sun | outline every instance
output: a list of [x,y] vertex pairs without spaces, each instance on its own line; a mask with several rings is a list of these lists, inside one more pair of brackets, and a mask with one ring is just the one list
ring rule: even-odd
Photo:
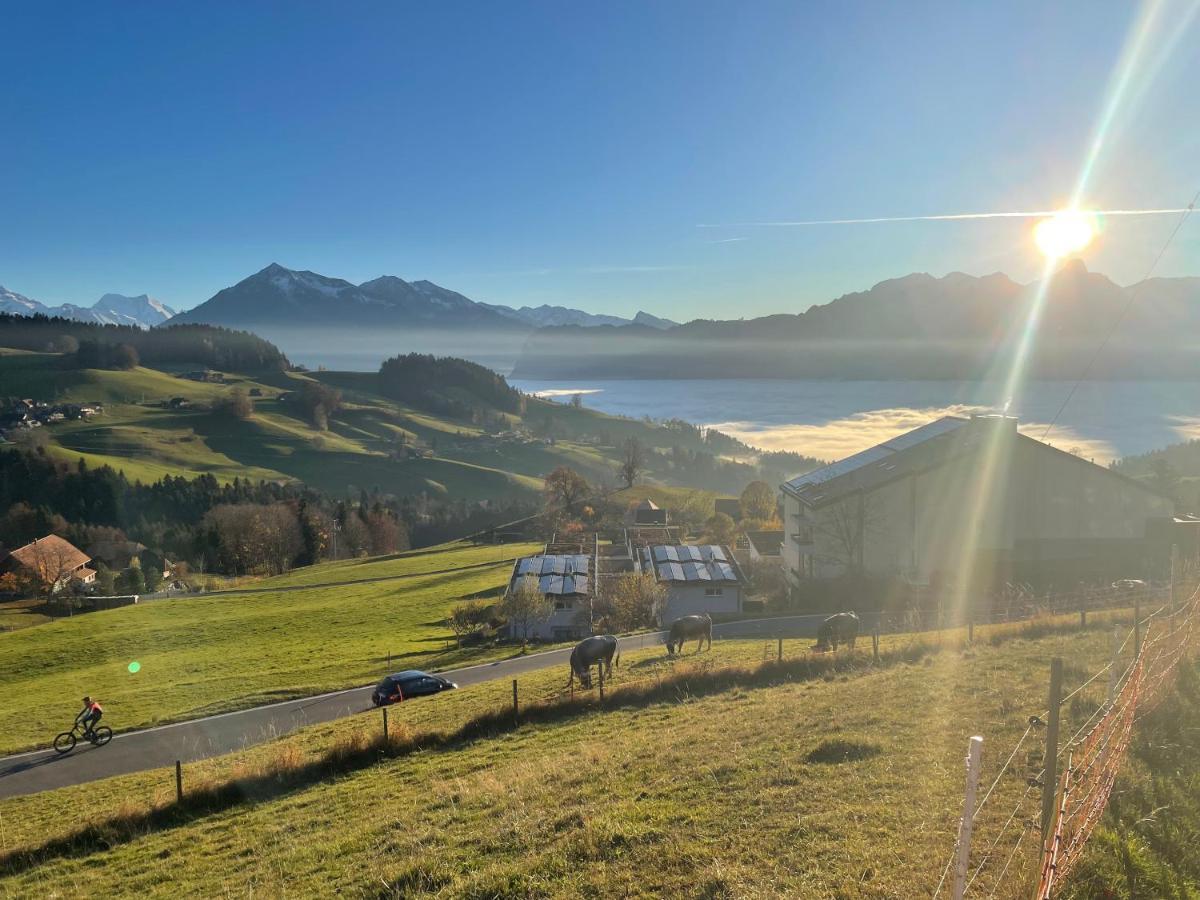
[[1080,252],[1089,245],[1096,235],[1095,217],[1091,213],[1076,211],[1061,211],[1038,222],[1033,231],[1034,240],[1041,252],[1047,257],[1058,258]]

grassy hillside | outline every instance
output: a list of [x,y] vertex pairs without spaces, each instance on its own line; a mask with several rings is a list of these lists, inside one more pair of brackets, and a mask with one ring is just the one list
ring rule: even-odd
[[[535,548],[531,544],[496,547],[453,547],[437,554],[420,553],[380,560],[324,564],[256,584],[256,592],[176,598],[59,620],[36,627],[0,634],[0,678],[6,698],[0,710],[0,753],[42,744],[74,715],[78,695],[86,691],[102,700],[115,728],[127,729],[367,683],[383,673],[389,652],[394,666],[446,667],[466,660],[469,654],[455,649],[442,622],[449,607],[461,597],[498,590],[507,580],[511,558]],[[396,580],[296,590],[295,586],[387,576]],[[135,660],[141,669],[132,675],[127,668]]]
[[[929,897],[952,850],[963,781],[962,757],[970,734],[985,735],[984,784],[990,784],[1033,713],[1042,711],[1048,657],[1065,656],[1070,690],[1108,658],[1108,627],[1052,634],[1008,628],[976,631],[990,638],[965,649],[952,638],[930,647],[895,638],[885,646],[886,664],[873,667],[862,650],[831,668],[767,668],[762,674],[712,682],[703,673],[710,665],[759,660],[776,649],[758,642],[719,642],[709,655],[669,662],[658,649],[625,657],[606,711],[585,700],[558,716],[515,728],[506,723],[465,738],[448,738],[469,715],[506,705],[509,683],[488,684],[393,709],[392,726],[423,749],[340,774],[318,769],[290,786],[269,773],[293,771],[336,748],[346,760],[378,730],[377,714],[310,729],[249,752],[188,767],[188,785],[237,778],[247,793],[213,805],[144,819],[147,810],[171,797],[171,772],[152,772],[0,803],[3,849],[33,851],[9,859],[0,887],[16,894],[75,896],[97,877],[130,893],[152,893],[169,884],[173,895],[329,893],[380,896],[505,897],[600,895],[738,897],[778,896]],[[1023,756],[1003,779],[977,819],[977,835],[994,834],[1025,790],[1029,769]],[[985,867],[974,888],[980,896],[1027,897],[1031,859],[1023,856],[998,886],[998,866]],[[695,679],[693,689],[621,697],[620,684],[650,684],[674,670]],[[521,678],[522,697],[535,698],[561,690],[561,671]],[[1092,698],[1086,693],[1064,712],[1072,729],[1090,714]],[[53,840],[83,822],[97,829],[63,845]],[[787,642],[788,656],[801,653],[799,642]]]

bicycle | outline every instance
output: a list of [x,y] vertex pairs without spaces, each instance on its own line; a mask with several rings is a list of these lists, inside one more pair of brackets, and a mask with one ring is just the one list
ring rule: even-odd
[[98,747],[106,745],[113,738],[113,732],[108,726],[102,725],[97,726],[90,732],[82,730],[82,723],[75,723],[71,729],[56,736],[53,742],[53,749],[60,754],[65,754],[73,750],[81,737]]

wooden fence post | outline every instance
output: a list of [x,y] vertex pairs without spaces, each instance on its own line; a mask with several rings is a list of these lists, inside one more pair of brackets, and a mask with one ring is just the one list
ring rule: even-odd
[[183,797],[182,774],[181,760],[176,760],[175,765],[177,803],[182,803]]
[[1057,790],[1057,757],[1062,681],[1062,658],[1052,658],[1048,704],[1049,711],[1043,771],[1043,789],[1041,826],[1043,846],[1053,817],[1055,799]]
[[974,638],[974,631],[975,617],[974,604],[972,603],[968,608],[967,614],[968,618],[967,628],[968,632],[968,642],[973,644]]
[[959,830],[952,895],[955,900],[962,900],[965,891],[969,869],[970,846],[977,791],[981,768],[981,753],[983,740],[981,736],[970,737],[967,760],[967,780],[962,817]]
[[782,661],[783,657],[783,638],[779,636],[777,647],[777,661]]
[[512,684],[513,709],[514,719],[515,720],[519,721],[518,687],[517,679],[513,679]]
[[385,742],[388,740],[389,732],[388,711],[387,707],[382,707],[382,719],[383,735]]
[[599,675],[599,697],[602,702],[604,699],[604,667],[602,662],[598,667]]
[[876,664],[879,660],[880,627],[877,621],[872,633],[873,653],[873,658]]

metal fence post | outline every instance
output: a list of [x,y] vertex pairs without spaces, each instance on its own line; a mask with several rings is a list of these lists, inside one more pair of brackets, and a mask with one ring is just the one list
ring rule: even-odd
[[959,830],[952,895],[955,900],[962,900],[965,891],[969,869],[970,848],[977,791],[981,768],[981,753],[983,740],[981,736],[970,737],[967,759],[967,780],[962,817]]
[[1043,772],[1043,788],[1041,825],[1043,845],[1047,836],[1047,832],[1053,817],[1054,804],[1057,788],[1057,758],[1062,680],[1062,658],[1056,657],[1052,659],[1048,704],[1049,711]]

